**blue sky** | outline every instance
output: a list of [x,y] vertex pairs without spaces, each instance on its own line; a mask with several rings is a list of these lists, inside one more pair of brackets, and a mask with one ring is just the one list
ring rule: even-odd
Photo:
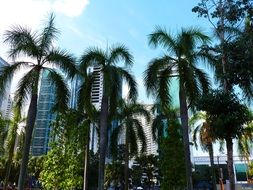
[[[42,19],[45,19],[46,12],[54,11],[56,15],[56,26],[61,30],[61,34],[57,43],[61,47],[69,51],[78,57],[87,48],[91,46],[97,46],[105,49],[108,43],[108,46],[117,43],[123,43],[129,48],[134,57],[135,63],[132,70],[139,84],[139,99],[147,104],[152,101],[147,99],[142,83],[142,74],[146,67],[148,62],[153,58],[162,54],[161,49],[155,50],[149,47],[147,41],[147,36],[154,30],[155,26],[160,26],[165,27],[168,31],[175,32],[179,30],[183,27],[198,26],[207,32],[210,27],[205,19],[197,18],[196,14],[191,12],[191,9],[200,1],[196,0],[107,0],[53,0],[23,0],[23,4],[18,5],[23,7],[28,11],[19,12],[17,5],[18,0],[10,0],[5,6],[7,10],[4,15],[7,19],[10,10],[14,5],[17,10],[15,14],[17,14],[14,18],[3,25],[2,29],[6,29],[13,24],[18,23],[19,18],[28,17],[20,22],[37,29],[40,25]],[[0,46],[0,55],[7,60],[5,49],[1,41]],[[1,29],[1,21],[0,22]]]

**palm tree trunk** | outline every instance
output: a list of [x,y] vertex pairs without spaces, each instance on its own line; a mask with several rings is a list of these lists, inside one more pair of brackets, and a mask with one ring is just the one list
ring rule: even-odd
[[[125,186],[124,190],[128,190],[128,187],[129,183],[128,185],[129,173],[129,152],[128,139],[126,134],[125,145],[125,160],[124,173],[125,177],[124,175]],[[127,135],[127,130],[126,133]]]
[[214,161],[213,147],[212,144],[209,144],[208,147],[208,149],[210,161],[212,173],[212,180],[213,186],[213,190],[217,190],[216,181],[216,175]]
[[235,178],[233,164],[233,145],[232,138],[226,138],[225,141],[226,139],[227,155],[227,166],[229,178],[230,186],[230,190],[235,190]]
[[4,181],[4,190],[8,189],[7,188],[8,183],[11,170],[11,166],[13,158],[14,150],[16,139],[17,134],[16,129],[17,131],[17,126],[18,125],[14,124],[9,127],[11,127],[10,130],[11,139],[7,139],[9,140],[8,144],[10,144],[9,146],[8,155],[8,159],[6,165],[6,173]]
[[186,99],[186,95],[184,89],[183,84],[180,84],[179,96],[180,100],[180,112],[181,122],[183,134],[184,147],[185,161],[186,169],[186,173],[187,189],[189,190],[193,190],[192,177],[192,166],[190,156],[189,137],[188,117],[188,111]]
[[6,173],[4,181],[4,188],[2,189],[7,190],[8,183],[11,169],[12,159],[10,159],[8,158],[6,165]]
[[100,127],[99,152],[99,169],[98,186],[98,190],[104,190],[104,178],[105,160],[106,156],[107,140],[107,135],[108,137],[107,130],[108,111],[108,97],[104,95],[102,98],[101,110],[100,119]]
[[30,148],[33,130],[35,122],[37,111],[37,101],[38,97],[37,92],[36,94],[32,94],[31,101],[29,106],[28,113],[27,121],[25,131],[25,140],[24,149],[23,149],[21,165],[19,178],[18,183],[18,190],[24,190],[25,181],[27,172],[27,168],[29,157]]
[[89,157],[89,153],[90,137],[90,129],[91,125],[88,127],[87,136],[85,148],[85,153],[84,157],[85,155],[84,162],[84,176],[83,178],[84,182],[83,186],[83,190],[88,190],[88,171]]

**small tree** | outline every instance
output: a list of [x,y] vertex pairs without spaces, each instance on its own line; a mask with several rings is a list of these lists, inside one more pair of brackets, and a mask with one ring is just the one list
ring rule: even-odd
[[182,135],[182,127],[179,123],[177,116],[175,112],[170,112],[168,115],[167,124],[166,126],[167,136],[162,138],[159,161],[159,167],[162,177],[161,183],[161,187],[163,190],[172,189],[184,189],[186,182],[184,172],[185,174],[185,170],[184,149]]
[[231,188],[234,189],[235,185],[233,165],[233,139],[240,139],[241,136],[247,132],[248,132],[246,124],[252,120],[252,116],[250,112],[246,106],[242,104],[234,94],[216,90],[202,97],[199,103],[200,110],[206,111],[207,115],[207,119],[212,127],[214,136],[215,139],[226,140],[227,156],[227,163],[229,178],[231,184]]
[[83,181],[82,173],[83,153],[84,142],[83,138],[87,137],[86,136],[86,129],[82,125],[78,125],[79,114],[74,110],[69,110],[64,114],[59,114],[56,120],[53,124],[53,128],[52,137],[53,141],[51,144],[51,149],[45,157],[44,160],[43,169],[40,174],[40,178],[42,185],[45,189],[66,189],[81,188]]

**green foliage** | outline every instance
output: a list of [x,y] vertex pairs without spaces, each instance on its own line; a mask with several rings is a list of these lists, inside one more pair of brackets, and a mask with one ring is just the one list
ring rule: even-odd
[[252,24],[250,22],[246,23],[245,27],[242,32],[233,39],[233,41],[227,42],[224,46],[224,50],[226,53],[227,59],[226,76],[228,80],[229,83],[234,86],[237,85],[241,88],[244,93],[245,97],[252,98],[253,96],[253,90],[252,88],[253,82],[253,35]]
[[209,89],[210,85],[209,79],[206,73],[201,69],[197,68],[198,61],[201,60],[207,61],[209,58],[200,51],[199,51],[197,47],[207,44],[210,40],[208,36],[202,33],[202,31],[198,28],[192,28],[182,29],[178,34],[174,35],[166,31],[167,30],[158,26],[149,36],[149,44],[155,48],[160,47],[164,48],[166,51],[165,55],[154,59],[150,61],[144,73],[144,82],[148,95],[153,95],[156,99],[160,101],[162,109],[167,110],[172,102],[172,98],[169,93],[168,93],[171,87],[171,82],[173,78],[178,79],[180,88],[185,93],[187,98],[193,107],[195,101],[198,96]]
[[7,120],[4,119],[0,113],[0,156],[3,156],[5,151],[4,150],[4,143],[7,136],[8,130],[7,131],[8,125],[6,124],[8,124]]
[[245,129],[245,125],[252,120],[252,116],[250,112],[246,106],[242,104],[234,94],[230,93],[226,93],[222,91],[217,90],[209,93],[202,97],[199,102],[199,109],[207,112],[207,119],[212,127],[215,135],[217,139],[223,140],[227,138],[238,138],[244,133]]
[[191,10],[199,15],[197,16],[204,17],[210,19],[214,19],[211,21],[216,22],[214,21],[218,22],[213,24],[220,25],[219,19],[220,19],[222,15],[226,21],[226,23],[228,23],[231,25],[235,25],[241,22],[247,17],[252,18],[253,14],[253,6],[250,0],[200,0],[200,3]]
[[[120,134],[124,134],[126,140],[127,138],[128,140],[128,144],[121,148],[129,147],[129,151],[130,155],[135,155],[139,152],[144,152],[146,149],[146,137],[144,132],[143,127],[140,121],[137,117],[138,116],[144,117],[149,123],[150,119],[150,115],[146,108],[142,105],[134,102],[129,102],[122,100],[121,99],[118,103],[118,107],[117,111],[114,115],[113,118],[121,123],[121,124],[114,128],[111,137],[111,150],[114,156],[117,155],[117,151],[119,151],[117,144],[118,138]],[[138,148],[137,143],[138,139],[141,144],[141,148],[139,151]]]
[[91,150],[90,153],[88,169],[88,189],[91,188],[89,189],[95,188],[95,189],[97,188],[98,176],[98,167],[99,159],[98,154],[94,154]]
[[74,188],[81,188],[82,186],[82,173],[80,169],[83,165],[76,159],[76,155],[73,152],[73,147],[67,147],[56,145],[57,146],[52,146],[52,148],[45,157],[42,173],[41,171],[40,176],[40,180],[42,183],[44,189],[49,189],[47,190],[56,189],[63,189],[70,190]]
[[136,163],[140,168],[138,168],[138,171],[141,167],[142,172],[142,176],[140,176],[142,180],[142,182],[146,187],[150,188],[152,184],[153,186],[154,184],[153,178],[154,179],[155,177],[156,181],[159,177],[158,170],[158,157],[154,155],[146,155],[142,154],[142,155],[138,157],[135,159]]
[[140,165],[133,165],[130,171],[131,179],[132,177],[132,182],[133,186],[141,186],[142,178],[143,169],[142,168]]
[[39,176],[43,168],[44,158],[46,156],[42,155],[44,156],[34,156],[29,159],[28,168],[28,173],[30,176],[34,176],[37,179],[39,179]]
[[112,183],[112,186],[116,187],[122,183],[124,179],[124,166],[120,161],[116,161],[106,165],[105,172],[105,187],[108,188],[109,188]]
[[77,111],[73,110],[69,110],[64,114],[59,114],[53,126],[52,136],[54,140],[51,144],[51,149],[48,153],[44,158],[44,162],[42,171],[40,174],[40,179],[44,188],[47,189],[66,189],[81,188],[83,181],[83,154],[84,156],[83,149],[85,143],[87,127],[86,125],[80,125],[80,115]]
[[184,148],[182,136],[182,131],[181,126],[176,118],[175,118],[168,121],[168,126],[167,130],[168,132],[168,136],[163,138],[161,142],[160,152],[159,167],[162,176],[161,187],[163,190],[167,190],[184,189],[186,185],[185,171]]
[[253,71],[252,62],[252,34],[253,6],[250,0],[200,0],[200,3],[191,10],[196,13],[201,17],[207,18],[214,29],[215,35],[219,40],[218,44],[215,44],[211,46],[205,46],[204,50],[211,56],[214,62],[215,76],[217,80],[226,86],[226,90],[231,90],[232,92],[235,85],[239,86],[246,97],[251,98],[253,97],[253,92],[252,85],[253,81],[252,76]]

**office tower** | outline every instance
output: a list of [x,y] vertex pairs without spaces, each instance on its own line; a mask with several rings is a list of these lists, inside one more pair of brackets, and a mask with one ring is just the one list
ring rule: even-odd
[[51,81],[47,78],[48,73],[47,72],[43,72],[41,77],[39,93],[38,100],[37,114],[36,118],[35,127],[33,135],[32,145],[31,149],[32,155],[36,156],[44,154],[46,154],[49,149],[48,142],[49,144],[50,138],[50,125],[53,120],[55,120],[55,115],[51,110],[55,102],[55,90],[54,86]]
[[[158,147],[157,143],[155,142],[153,138],[151,126],[155,115],[152,111],[152,109],[153,105],[151,104],[146,104],[148,105],[144,105],[147,111],[149,111],[151,118],[150,122],[147,121],[144,116],[138,116],[136,117],[140,122],[143,128],[146,138],[147,149],[146,152],[149,156],[149,154],[153,154],[157,155],[157,151]],[[140,151],[141,147],[141,144],[142,143],[138,142],[138,148]]]
[[[6,85],[4,94],[0,95],[0,111],[3,117],[7,118],[5,119],[10,119],[11,114],[12,100],[10,93],[11,95],[11,82],[10,82]],[[7,66],[8,66],[8,64],[5,60],[0,57],[0,71],[2,67]]]
[[93,67],[88,69],[88,72],[91,73],[91,71],[94,78],[94,81],[92,86],[91,95],[91,100],[92,104],[96,107],[96,109],[100,110],[101,108],[102,99],[103,93],[103,73],[101,71],[101,67],[99,66],[95,66]]
[[[103,74],[102,74],[100,66],[91,66],[93,67],[89,67],[87,71],[88,73],[93,75],[93,83],[91,91],[91,101],[97,110],[100,110],[101,108],[102,97],[103,89]],[[77,107],[77,101],[79,89],[83,79],[77,76],[71,81],[70,86],[71,90],[70,107],[76,109]],[[98,124],[96,123],[92,123],[90,127],[90,148],[93,152],[97,152],[98,148],[98,137],[97,130]]]

